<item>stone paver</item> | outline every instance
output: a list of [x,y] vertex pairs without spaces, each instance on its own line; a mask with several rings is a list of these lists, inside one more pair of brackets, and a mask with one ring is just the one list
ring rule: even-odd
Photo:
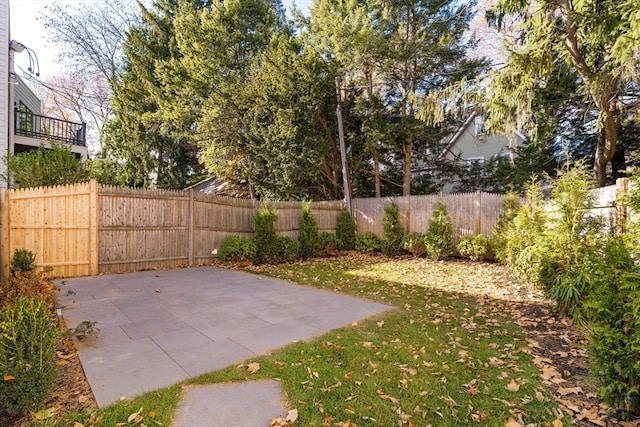
[[[125,396],[130,397],[159,388],[169,386],[188,378],[233,364],[299,340],[305,340],[387,310],[389,306],[241,272],[211,267],[156,271],[61,280],[56,283],[61,287],[59,298],[68,327],[74,327],[84,320],[95,321],[100,332],[96,341],[78,344],[79,356],[98,405],[105,406]],[[210,424],[183,424],[188,426]],[[221,423],[215,425],[237,425]]]
[[281,396],[280,384],[276,381],[253,381],[249,382],[230,384],[217,384],[209,386],[193,387],[186,390],[183,400],[179,405],[173,427],[207,427],[216,426],[263,427],[268,426],[273,418],[286,415],[285,409]]

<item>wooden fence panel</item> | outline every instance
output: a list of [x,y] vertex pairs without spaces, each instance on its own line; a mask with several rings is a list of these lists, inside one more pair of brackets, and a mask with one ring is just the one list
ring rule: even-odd
[[5,276],[9,274],[9,263],[15,249],[28,249],[36,255],[36,262],[39,266],[52,268],[51,276],[67,277],[97,274],[97,265],[95,261],[95,250],[97,237],[96,220],[91,214],[95,209],[96,199],[96,186],[93,182],[65,186],[9,190],[3,191],[3,230],[2,272]]
[[188,250],[189,246],[189,193],[180,191],[145,190],[100,186],[99,191],[99,272],[104,273],[113,273],[136,270],[184,265],[188,264],[189,258]]
[[253,215],[255,211],[256,202],[249,200],[236,199],[228,197],[195,193],[194,197],[193,216],[193,263],[200,263],[206,262],[212,259],[212,250],[218,250],[222,241],[228,236],[235,235],[252,238],[253,232]]

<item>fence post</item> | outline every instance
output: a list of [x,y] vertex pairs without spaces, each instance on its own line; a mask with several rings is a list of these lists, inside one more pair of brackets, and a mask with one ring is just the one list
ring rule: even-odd
[[189,189],[188,212],[188,216],[187,220],[188,222],[187,226],[188,236],[188,264],[189,266],[193,265],[193,260],[194,256],[193,252],[194,248],[194,214],[194,188]]
[[99,202],[98,197],[98,184],[96,180],[90,180],[89,185],[89,247],[90,253],[89,268],[88,275],[99,275],[99,212],[98,206]]
[[10,275],[10,241],[9,204],[9,190],[6,188],[0,188],[0,231],[1,235],[0,244],[0,278],[7,279]]
[[482,230],[482,191],[476,191],[474,199],[474,228],[474,234],[476,235],[481,234]]
[[628,192],[629,188],[629,178],[618,178],[616,181],[616,193],[615,218],[616,234],[620,235],[626,233],[626,225],[627,217],[628,213],[626,204],[624,202],[624,198]]

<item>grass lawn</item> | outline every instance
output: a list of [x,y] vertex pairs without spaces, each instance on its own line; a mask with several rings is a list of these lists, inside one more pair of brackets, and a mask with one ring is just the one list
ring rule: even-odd
[[[352,256],[270,266],[248,267],[249,271],[302,284],[366,298],[394,306],[393,310],[381,316],[333,331],[310,342],[298,342],[267,355],[189,380],[184,384],[200,384],[270,378],[281,380],[291,408],[298,409],[299,417],[295,425],[308,426],[496,426],[520,426],[528,424],[543,426],[560,426],[558,405],[550,395],[531,356],[531,349],[521,330],[508,315],[509,299],[523,298],[527,290],[514,285],[500,266],[465,262],[432,262],[422,259],[389,260],[384,257]],[[100,410],[97,414],[73,414],[47,425],[94,425],[111,426],[126,422],[130,415],[142,408],[137,425],[169,425],[180,395],[180,386],[175,386]]]

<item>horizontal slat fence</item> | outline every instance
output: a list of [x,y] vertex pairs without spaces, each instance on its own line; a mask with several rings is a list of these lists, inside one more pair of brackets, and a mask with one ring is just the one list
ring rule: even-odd
[[408,220],[408,231],[426,233],[428,229],[428,224],[433,212],[441,200],[444,204],[451,219],[454,232],[454,241],[457,241],[460,237],[482,233],[487,235],[491,234],[501,212],[504,195],[477,192],[462,194],[409,196],[390,198],[384,198],[354,199],[354,215],[356,219],[358,233],[371,232],[382,236],[383,228],[383,218],[385,210],[393,201],[399,206],[400,222],[406,226]]
[[94,274],[98,271],[97,244],[98,238],[97,215],[97,187],[95,182],[90,183],[53,187],[10,190],[0,189],[0,206],[2,226],[1,265],[4,278],[9,274],[11,257],[16,249],[28,249],[36,255],[36,262],[39,266],[51,268],[54,276],[70,277]]
[[[0,264],[3,277],[9,274],[10,260],[15,249],[24,248],[35,252],[39,266],[51,267],[53,276],[68,277],[206,263],[225,237],[232,235],[251,237],[253,233],[253,217],[261,202],[185,191],[146,190],[101,186],[93,182],[59,187],[10,190],[0,188]],[[463,236],[481,233],[490,235],[501,212],[504,195],[477,193],[435,196],[431,195],[388,198],[354,199],[353,204],[358,233],[370,231],[382,236],[382,220],[385,208],[394,201],[398,204],[402,223],[411,231],[427,233],[429,220],[439,201],[444,201],[453,224],[455,241]],[[281,235],[297,238],[302,206],[301,202],[274,202],[269,204],[278,210],[277,231]],[[321,231],[333,232],[336,228],[338,215],[344,205],[343,201],[311,202],[311,209]],[[616,188],[598,190],[599,209],[608,209],[610,216],[616,209],[618,218],[626,218],[627,212],[618,201],[629,186],[625,180]]]
[[98,190],[99,197],[99,248],[99,273],[109,273],[184,265],[189,263],[189,237],[190,227],[188,214],[190,202],[189,193],[180,191],[146,190],[100,186]]

